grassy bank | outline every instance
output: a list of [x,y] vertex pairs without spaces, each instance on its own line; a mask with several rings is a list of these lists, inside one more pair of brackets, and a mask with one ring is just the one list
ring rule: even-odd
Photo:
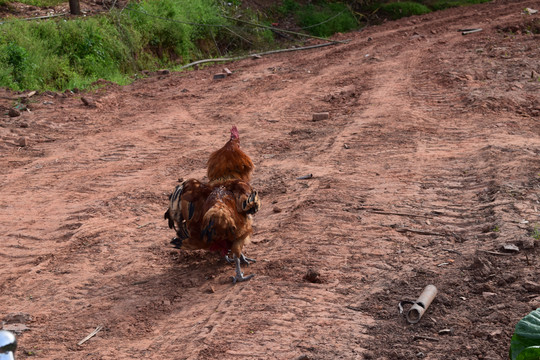
[[224,44],[229,36],[226,20],[220,16],[222,12],[213,0],[147,0],[140,3],[133,3],[122,11],[116,10],[103,15],[65,19],[59,18],[40,21],[21,21],[16,19],[5,21],[0,27],[0,86],[18,90],[28,89],[53,90],[84,88],[101,77],[122,84],[129,82],[138,71],[145,69],[151,70],[163,67],[173,67],[204,56],[219,56],[219,43]]

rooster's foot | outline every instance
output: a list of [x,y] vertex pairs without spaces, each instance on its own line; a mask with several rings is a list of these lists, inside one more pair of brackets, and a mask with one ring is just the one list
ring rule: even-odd
[[[240,260],[242,264],[249,265],[252,263],[254,263],[257,261],[254,259],[245,257],[244,253],[240,255]],[[225,259],[229,264],[232,264],[234,261],[234,259],[229,258],[228,254],[227,256],[226,254]]]
[[174,237],[170,242],[175,248],[180,249],[182,245],[183,239],[176,237]]
[[232,278],[233,284],[237,284],[235,283],[240,282],[246,281],[250,279],[256,275],[252,274],[244,277],[244,275],[240,267],[240,258],[238,258],[235,256],[234,255],[234,260],[236,264],[236,275],[233,277]]

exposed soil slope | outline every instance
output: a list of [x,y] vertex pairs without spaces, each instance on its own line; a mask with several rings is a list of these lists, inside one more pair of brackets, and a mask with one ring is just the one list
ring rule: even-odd
[[[540,225],[540,80],[539,15],[522,15],[524,7],[534,7],[534,1],[500,1],[396,21],[338,37],[351,42],[309,51],[281,54],[226,64],[235,74],[219,81],[212,78],[223,66],[147,78],[125,87],[110,85],[86,95],[96,107],[84,106],[80,94],[32,96],[28,110],[18,117],[0,116],[0,225],[3,233],[0,254],[0,316],[8,328],[28,326],[20,336],[19,359],[292,359],[304,355],[309,359],[506,359],[515,322],[540,304],[539,242],[532,234]],[[229,280],[234,270],[215,254],[176,251],[168,245],[173,233],[162,218],[169,195],[179,178],[204,177],[207,156],[226,141],[231,124],[239,127],[243,147],[256,164],[253,184],[262,196],[263,208],[255,217],[256,232],[245,254],[259,261],[244,270],[257,276],[248,282],[234,285]],[[440,292],[419,325],[408,325],[396,308],[400,300],[415,299],[429,282],[436,285]],[[76,344],[100,324],[104,329],[81,346]],[[2,92],[0,104],[7,112],[14,94]],[[330,112],[330,119],[312,122],[313,112]],[[464,36],[457,29],[473,27],[483,31]],[[515,244],[520,251],[506,254],[501,245]],[[310,269],[321,275],[304,280]],[[303,181],[295,178],[311,173],[314,177]],[[29,146],[17,145],[24,136]]]

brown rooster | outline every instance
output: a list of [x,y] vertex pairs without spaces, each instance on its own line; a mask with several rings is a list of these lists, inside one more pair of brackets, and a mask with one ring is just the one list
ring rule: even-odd
[[210,182],[227,180],[230,179],[239,179],[249,183],[254,168],[254,164],[248,155],[243,152],[240,148],[240,142],[238,129],[234,125],[231,129],[231,136],[229,141],[221,148],[215,151],[211,154],[207,163],[207,175]]
[[[177,236],[170,242],[178,248],[189,249],[203,249],[220,253],[229,262],[235,262],[236,268],[236,274],[233,278],[233,283],[249,280],[254,274],[244,277],[240,266],[241,262],[248,264],[254,260],[245,257],[242,252],[244,245],[248,242],[253,231],[251,215],[259,210],[260,202],[258,195],[247,182],[236,179],[207,184],[191,179],[177,186],[169,199],[169,208],[163,217],[169,221],[169,227],[176,230]],[[230,252],[233,256],[232,260],[226,255]]]

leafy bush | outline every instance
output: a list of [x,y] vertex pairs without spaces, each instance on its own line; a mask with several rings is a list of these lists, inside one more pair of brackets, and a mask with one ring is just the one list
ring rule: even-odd
[[518,322],[511,340],[510,355],[511,360],[536,360],[540,359],[540,307],[530,313]]

